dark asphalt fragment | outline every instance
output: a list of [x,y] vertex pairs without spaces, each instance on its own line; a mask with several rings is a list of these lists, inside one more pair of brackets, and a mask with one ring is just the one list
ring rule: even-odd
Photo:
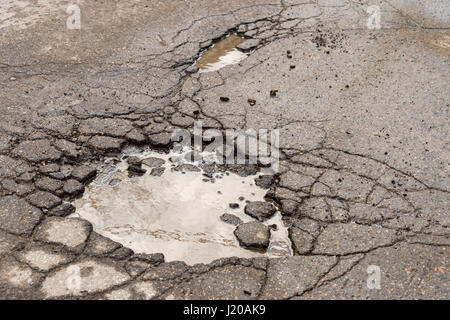
[[275,214],[276,210],[276,208],[270,203],[263,201],[252,201],[247,204],[244,209],[245,213],[260,221],[264,221],[265,219],[269,218]]
[[229,207],[232,209],[238,209],[239,208],[239,204],[237,203],[229,203]]
[[235,215],[226,213],[225,213],[221,215],[220,218],[223,222],[231,224],[236,226],[243,223],[243,222],[240,218]]
[[256,178],[255,179],[255,184],[260,187],[265,189],[269,189],[274,183],[275,181],[275,177],[272,175],[261,175]]
[[234,233],[239,242],[241,246],[248,248],[261,249],[265,249],[269,246],[270,236],[270,229],[266,226],[259,222],[255,221],[241,224],[235,229]]

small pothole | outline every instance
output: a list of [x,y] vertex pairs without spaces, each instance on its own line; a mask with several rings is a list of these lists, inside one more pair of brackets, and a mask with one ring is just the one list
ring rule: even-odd
[[[264,201],[265,190],[255,185],[254,179],[259,175],[240,176],[232,172],[217,170],[212,171],[200,163],[194,163],[185,159],[186,153],[180,154],[172,152],[168,154],[147,150],[148,151],[124,154],[119,158],[109,158],[94,181],[86,189],[82,198],[75,200],[76,212],[71,216],[84,218],[92,223],[95,231],[140,253],[163,253],[168,261],[184,261],[190,264],[207,263],[219,258],[235,256],[244,258],[259,257],[280,257],[291,255],[291,246],[287,230],[278,211],[262,223],[270,228],[270,242],[266,251],[251,250],[241,247],[234,233],[236,224],[257,221],[243,211],[247,203],[257,201]],[[138,169],[134,168],[131,162],[143,162]]]
[[237,64],[248,56],[247,54],[235,48],[240,44],[246,39],[237,35],[231,35],[216,43],[209,49],[204,52],[196,63],[196,65],[199,69],[199,73],[209,72],[216,71],[228,65]]

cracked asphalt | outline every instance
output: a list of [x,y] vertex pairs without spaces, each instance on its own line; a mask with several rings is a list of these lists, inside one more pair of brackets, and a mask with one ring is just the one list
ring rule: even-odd
[[[81,8],[81,30],[69,30],[66,26],[68,0],[12,1],[1,1],[0,7],[0,299],[448,299],[450,287],[449,150],[449,109],[450,5],[447,0],[427,1],[336,0],[124,1],[74,1]],[[204,128],[280,129],[281,168],[265,197],[278,204],[288,226],[295,256],[279,259],[243,259],[232,257],[190,266],[182,262],[165,262],[162,254],[140,254],[96,233],[87,220],[65,218],[75,210],[69,202],[82,193],[105,156],[118,153],[128,146],[170,148],[170,133],[177,128],[192,128],[195,120],[202,120]],[[249,39],[240,48],[251,50],[250,56],[238,64],[208,73],[198,73],[193,65],[203,51],[227,35],[236,33]],[[381,10],[381,30],[366,27],[368,5],[378,5]],[[379,290],[367,287],[368,266],[378,266],[382,274]],[[68,284],[73,270],[80,270],[81,282],[75,289]]]

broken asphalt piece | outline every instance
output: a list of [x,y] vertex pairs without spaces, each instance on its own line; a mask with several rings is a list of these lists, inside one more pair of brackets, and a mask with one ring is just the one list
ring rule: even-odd
[[255,178],[255,184],[260,187],[264,189],[268,189],[272,186],[275,181],[275,179],[273,175],[261,175],[257,178]]
[[241,224],[235,229],[234,234],[238,240],[240,245],[246,248],[262,249],[266,249],[269,245],[270,233],[270,229],[263,224],[259,222],[255,221]]
[[229,207],[232,209],[236,209],[239,208],[239,204],[237,203],[229,203]]
[[221,215],[220,218],[223,222],[237,226],[238,225],[242,224],[243,222],[240,218],[235,215],[226,213],[225,213]]
[[270,203],[262,201],[252,201],[247,204],[244,209],[245,213],[260,221],[264,221],[265,219],[269,218],[275,214],[276,210],[276,208]]
[[147,172],[147,170],[143,169],[142,166],[142,160],[137,157],[133,156],[132,156],[127,159],[128,165],[128,176],[131,177],[137,176],[141,176]]

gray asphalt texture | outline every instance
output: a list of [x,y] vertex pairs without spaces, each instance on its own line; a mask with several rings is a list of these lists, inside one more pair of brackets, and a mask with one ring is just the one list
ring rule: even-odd
[[[69,30],[66,26],[68,2],[24,0],[22,6],[3,0],[0,7],[0,299],[448,299],[450,287],[449,148],[449,110],[450,3],[446,1],[259,0],[161,1],[80,0],[81,30]],[[281,259],[241,259],[232,257],[190,267],[182,262],[165,262],[161,254],[142,255],[96,233],[88,221],[65,218],[75,209],[66,202],[80,196],[106,155],[117,154],[128,146],[169,148],[170,133],[177,128],[191,128],[198,119],[208,128],[280,129],[281,171],[270,183],[267,196],[281,208],[296,255]],[[249,38],[240,47],[252,52],[246,60],[215,72],[198,74],[192,66],[203,50],[232,32]],[[368,5],[381,7],[381,30],[366,27]],[[368,267],[375,265],[381,272],[380,289],[367,287]],[[81,284],[74,290],[69,284],[74,270],[80,270]]]

